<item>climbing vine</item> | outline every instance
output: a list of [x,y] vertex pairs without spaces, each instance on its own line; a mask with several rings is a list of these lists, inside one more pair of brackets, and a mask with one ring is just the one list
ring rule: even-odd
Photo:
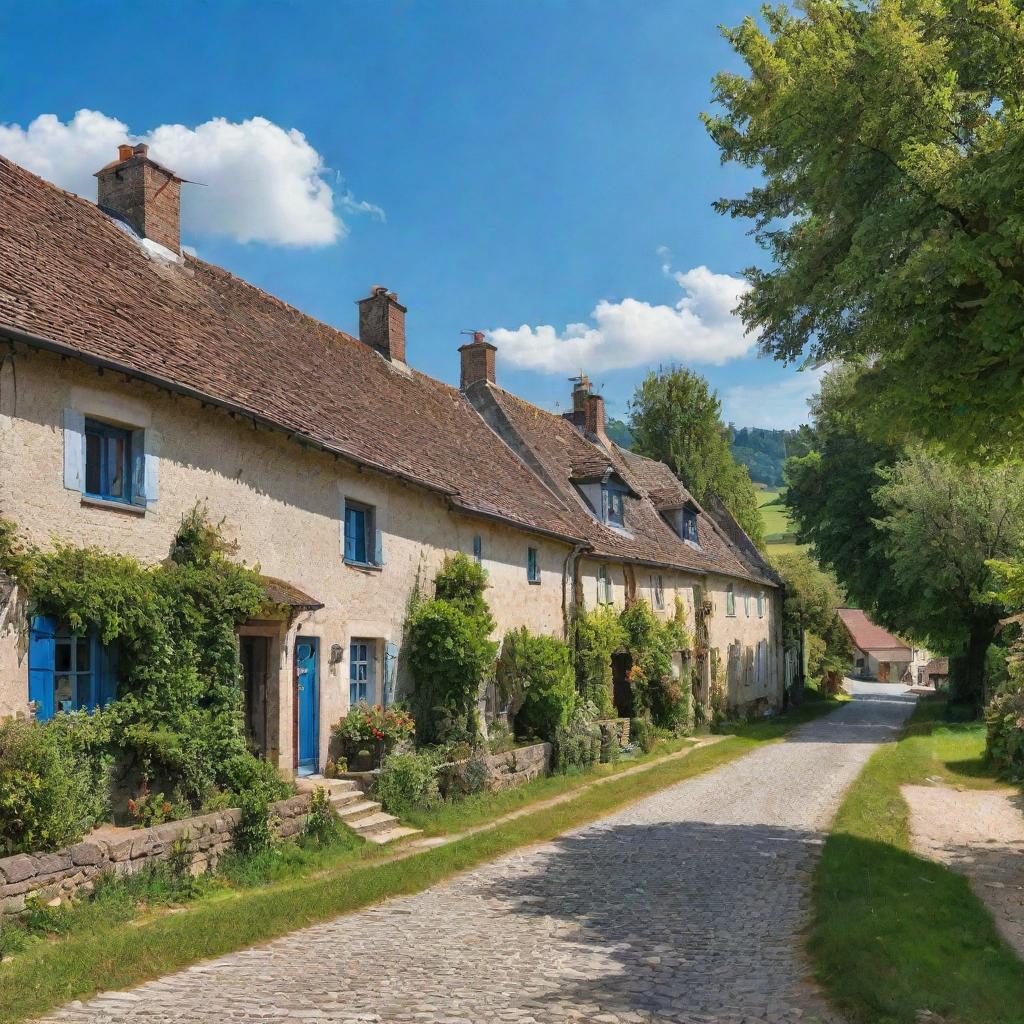
[[0,523],[0,567],[11,575],[28,598],[32,614],[52,616],[76,633],[94,633],[117,654],[118,698],[97,714],[109,730],[109,751],[115,756],[122,779],[136,778],[156,792],[168,792],[177,806],[195,811],[227,791],[261,804],[287,794],[287,787],[273,766],[256,758],[246,747],[236,627],[266,605],[258,570],[234,562],[220,527],[208,522],[204,510],[197,506],[183,518],[167,561],[148,567],[129,557],[89,548],[60,545],[48,551],[20,543],[10,523]]
[[673,675],[673,655],[689,647],[690,639],[685,627],[685,613],[683,603],[677,597],[674,618],[664,622],[659,619],[645,600],[638,600],[621,614],[621,624],[626,636],[626,644],[633,662],[629,677],[636,713],[649,715],[656,725],[679,732],[688,725],[690,714],[689,687]]

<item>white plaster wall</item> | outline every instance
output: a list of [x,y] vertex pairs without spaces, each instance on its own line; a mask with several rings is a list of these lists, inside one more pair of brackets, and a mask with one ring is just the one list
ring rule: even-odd
[[[239,546],[236,557],[296,586],[325,604],[322,610],[301,614],[289,631],[282,659],[281,766],[291,767],[291,652],[295,634],[319,636],[321,649],[320,761],[325,760],[330,729],[348,707],[348,642],[353,636],[400,643],[408,598],[418,578],[428,588],[445,555],[459,550],[472,554],[474,535],[480,535],[491,586],[487,596],[500,634],[522,624],[537,632],[562,635],[562,570],[570,546],[498,524],[452,512],[440,496],[357,468],[201,404],[78,363],[18,347],[14,362],[17,385],[0,391],[0,516],[15,520],[28,539],[45,546],[56,540],[101,547],[154,562],[165,558],[181,518],[197,501],[205,504],[212,519],[224,521],[224,534]],[[79,493],[63,488],[63,410],[67,406],[89,415],[158,432],[160,439],[159,499],[143,514],[84,505]],[[345,496],[376,506],[377,525],[384,533],[385,566],[379,571],[358,569],[343,563],[341,512]],[[0,715],[27,710],[27,663],[22,632],[0,624]],[[541,584],[527,583],[527,547],[537,547]],[[343,645],[343,662],[327,665],[333,644]]]

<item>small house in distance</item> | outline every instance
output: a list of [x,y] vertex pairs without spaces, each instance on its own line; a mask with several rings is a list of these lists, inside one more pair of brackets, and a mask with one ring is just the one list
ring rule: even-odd
[[853,648],[853,664],[851,673],[855,678],[883,682],[899,682],[913,660],[914,653],[911,646],[876,624],[861,609],[839,608],[837,612],[849,634]]

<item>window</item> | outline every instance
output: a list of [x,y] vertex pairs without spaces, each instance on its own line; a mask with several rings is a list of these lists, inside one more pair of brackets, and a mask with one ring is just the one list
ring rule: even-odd
[[45,721],[58,713],[85,709],[90,710],[106,704],[116,696],[116,659],[114,650],[101,645],[97,634],[78,635],[63,627],[50,616],[35,616],[31,622],[29,652],[29,699],[35,703],[37,718]]
[[158,487],[160,438],[155,430],[119,426],[88,418],[78,410],[66,408],[64,412],[64,486],[89,498],[144,508],[158,499]]
[[476,563],[480,565],[482,561],[482,539],[480,535],[474,535],[473,540],[473,556]]
[[665,605],[663,578],[660,574],[652,577],[652,587],[654,608],[663,609]]
[[763,618],[765,613],[765,595],[763,591],[759,591],[757,598],[757,607],[758,617]]
[[745,616],[749,618],[751,613],[751,598],[749,593],[745,593],[743,598],[744,604],[744,608]]
[[349,697],[350,707],[360,703],[372,703],[374,696],[374,689],[371,670],[372,666],[372,644],[362,640],[357,640],[350,643],[350,680]]
[[726,586],[726,615],[729,617],[736,617],[734,585],[731,583]]
[[607,605],[612,604],[614,600],[614,595],[613,586],[606,566],[600,566],[597,571],[597,600],[598,604]]
[[85,423],[85,494],[91,497],[131,504],[133,498],[132,477],[132,431],[87,419]]
[[699,543],[697,520],[697,515],[695,510],[687,508],[682,510],[682,539],[695,543]]
[[528,581],[531,583],[540,583],[540,574],[538,566],[538,550],[534,547],[528,547],[527,554],[527,569]]
[[344,557],[346,561],[360,565],[384,565],[381,530],[375,529],[375,511],[373,507],[346,498],[344,509]]
[[620,527],[624,527],[624,490],[606,483],[602,488],[602,518],[606,523]]

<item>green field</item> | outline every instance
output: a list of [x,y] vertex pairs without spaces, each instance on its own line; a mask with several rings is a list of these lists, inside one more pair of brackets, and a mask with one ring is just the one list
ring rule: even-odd
[[804,549],[795,543],[794,529],[785,506],[780,501],[781,492],[777,489],[765,489],[758,492],[760,510],[764,524],[767,544],[770,554],[779,554]]

